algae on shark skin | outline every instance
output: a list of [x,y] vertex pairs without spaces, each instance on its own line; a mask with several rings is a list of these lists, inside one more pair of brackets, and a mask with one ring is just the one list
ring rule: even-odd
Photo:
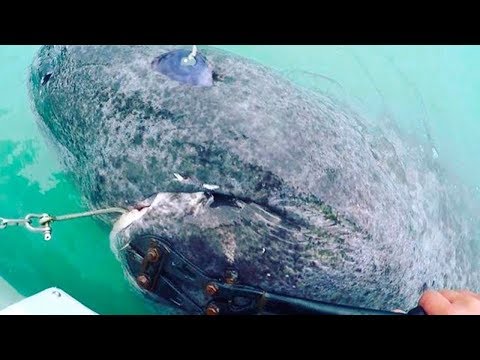
[[322,205],[322,211],[324,214],[326,219],[333,221],[335,225],[339,223],[339,220],[337,216],[333,211],[332,207],[328,205]]

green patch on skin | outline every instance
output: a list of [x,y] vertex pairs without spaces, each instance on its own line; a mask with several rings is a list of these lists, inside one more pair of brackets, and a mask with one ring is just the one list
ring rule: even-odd
[[329,235],[327,231],[321,228],[314,227],[311,229],[309,229],[309,234],[313,235],[318,238],[324,238],[329,237]]
[[335,254],[332,250],[326,249],[320,249],[318,252],[319,255],[323,258],[331,258],[331,257],[335,256]]
[[136,163],[129,160],[125,163],[125,174],[126,178],[133,182],[138,180],[139,179],[143,176],[145,172],[143,166],[137,163]]
[[153,156],[152,155],[149,159],[149,165],[150,167],[154,167],[158,165],[158,160]]
[[337,215],[334,213],[332,207],[328,205],[323,205],[322,208],[322,210],[325,216],[325,218],[332,221],[336,224],[340,223],[339,222]]
[[334,222],[334,225],[341,223],[341,222],[337,214],[336,214],[331,206],[326,204],[322,201],[320,199],[316,198],[313,196],[300,196],[293,200],[294,204],[301,206],[301,203],[304,202],[309,203],[310,205],[315,207],[319,207],[322,212],[323,213],[325,218]]
[[156,140],[152,138],[147,138],[146,141],[147,145],[151,147],[154,147],[156,144]]
[[134,136],[132,141],[134,145],[141,145],[143,142],[143,135],[140,133],[136,133]]
[[348,254],[347,254],[346,250],[342,249],[340,249],[339,252],[340,255],[345,261],[350,262],[354,262],[354,258],[352,257]]

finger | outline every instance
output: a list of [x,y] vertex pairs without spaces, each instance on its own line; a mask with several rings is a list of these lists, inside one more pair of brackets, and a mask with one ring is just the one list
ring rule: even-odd
[[449,314],[452,310],[452,306],[449,300],[444,296],[440,293],[436,291],[426,291],[422,296],[419,301],[419,305],[423,308],[426,313],[430,315],[445,315]]
[[474,299],[475,297],[475,299],[480,301],[480,294],[477,294],[467,290],[463,290],[462,292],[461,290],[461,294],[462,294],[473,297]]
[[463,298],[463,296],[460,292],[451,290],[440,290],[439,293],[452,303],[459,300]]

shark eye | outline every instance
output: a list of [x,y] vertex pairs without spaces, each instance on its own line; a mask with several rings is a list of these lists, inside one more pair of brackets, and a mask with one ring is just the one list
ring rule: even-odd
[[41,84],[42,86],[46,85],[52,76],[53,74],[50,72],[49,72],[43,76],[41,80]]

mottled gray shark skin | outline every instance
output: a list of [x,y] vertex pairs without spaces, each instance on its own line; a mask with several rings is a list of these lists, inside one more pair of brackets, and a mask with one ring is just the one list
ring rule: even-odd
[[155,234],[169,240],[174,248],[212,277],[221,277],[227,267],[236,267],[240,282],[280,294],[379,309],[408,308],[414,306],[424,287],[478,288],[478,275],[472,240],[475,236],[471,219],[464,215],[462,199],[438,167],[424,154],[411,146],[393,128],[372,126],[373,122],[350,110],[348,106],[319,92],[311,92],[300,88],[271,69],[248,59],[211,47],[199,47],[199,51],[208,61],[214,74],[213,86],[197,87],[178,83],[155,71],[152,61],[167,52],[183,46],[44,46],[38,53],[31,68],[30,89],[32,101],[42,128],[55,145],[91,207],[134,206],[149,198],[144,214],[112,238],[112,249],[123,248],[137,235]]

